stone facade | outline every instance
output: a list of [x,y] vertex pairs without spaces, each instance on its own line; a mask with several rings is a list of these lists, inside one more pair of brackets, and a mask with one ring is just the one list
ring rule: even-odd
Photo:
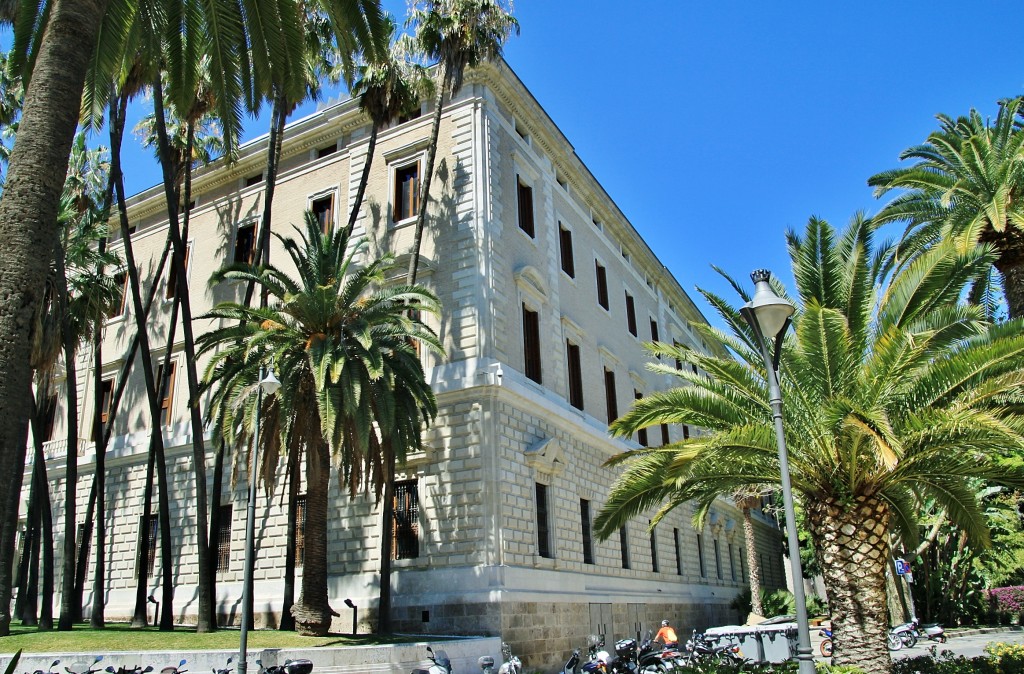
[[[440,406],[437,421],[426,433],[426,450],[404,465],[400,479],[415,481],[419,555],[393,563],[396,629],[413,633],[498,635],[510,643],[529,668],[554,669],[592,633],[607,632],[608,640],[648,630],[667,617],[682,631],[738,619],[728,604],[746,583],[746,558],[739,511],[722,499],[704,532],[693,531],[690,507],[677,509],[649,536],[646,519],[631,522],[618,538],[589,541],[583,501],[595,516],[616,473],[603,462],[634,444],[607,437],[609,389],[621,415],[636,396],[670,386],[669,378],[645,369],[649,358],[640,344],[656,337],[708,351],[722,346],[704,343],[688,325],[705,320],[574,153],[571,146],[508,67],[497,63],[472,72],[461,94],[445,108],[420,280],[441,297],[445,312],[435,324],[448,356],[424,358]],[[305,210],[330,197],[333,222],[345,222],[366,156],[369,124],[352,101],[342,101],[288,126],[274,205],[274,230],[287,234]],[[224,299],[240,299],[242,289],[229,282],[210,287],[206,279],[233,256],[239,229],[261,216],[263,185],[260,181],[266,138],[243,147],[235,165],[204,168],[195,177],[196,202],[191,212],[189,278],[195,316]],[[132,615],[149,432],[142,376],[133,371],[116,421],[107,466],[107,618]],[[380,509],[371,496],[350,497],[336,492],[328,542],[331,598],[340,614],[334,629],[348,632],[354,619],[344,600],[356,603],[360,630],[372,630],[377,594],[381,524]],[[173,350],[178,374],[172,391],[170,423],[162,429],[168,451],[175,566],[175,616],[193,622],[197,603],[194,488],[181,336]],[[430,127],[429,104],[421,116],[382,131],[356,233],[370,241],[370,256],[387,250],[407,258],[413,233],[411,220],[393,221],[396,173],[424,158]],[[280,617],[286,522],[283,466],[278,490],[257,498],[256,623],[275,626]],[[218,573],[218,612],[228,624],[240,614],[246,492],[244,451],[231,458],[234,478],[221,504],[231,506],[229,565]],[[161,190],[154,188],[130,200],[134,247],[147,283],[165,283],[153,273],[167,232]],[[758,511],[754,515],[762,579],[767,587],[782,587],[781,538],[775,522]],[[105,377],[115,376],[135,323],[128,315],[108,322],[104,337]],[[55,522],[61,522],[64,442],[46,444]],[[80,444],[79,514],[83,517],[94,464],[91,443]],[[538,370],[528,377],[525,312],[536,313],[539,329]],[[164,302],[149,323],[156,356],[163,354],[171,303]],[[84,347],[77,364],[81,391],[92,390],[91,354]],[[570,349],[578,354],[582,399],[571,405]],[[520,209],[532,201],[533,232],[521,228]],[[600,306],[598,269],[604,269],[608,307]],[[80,418],[89,425],[95,410],[86,399]],[[667,428],[672,441],[699,429]],[[648,428],[648,443],[661,444],[662,429]],[[544,523],[537,512],[541,491],[548,507]],[[572,264],[567,270],[563,251],[570,239]],[[271,259],[286,259],[276,242]],[[54,438],[62,434],[59,405]],[[196,331],[209,328],[209,321],[196,320]]]

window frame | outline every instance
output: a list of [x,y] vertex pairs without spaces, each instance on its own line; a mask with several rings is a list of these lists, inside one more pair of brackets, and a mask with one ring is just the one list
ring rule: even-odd
[[304,493],[296,495],[295,520],[295,564],[296,568],[300,568],[304,566],[305,546],[305,530],[307,510],[307,494]]
[[627,329],[631,335],[638,338],[638,331],[636,315],[635,298],[628,291],[624,291],[626,315]]
[[551,536],[552,531],[551,522],[551,509],[548,497],[548,485],[535,481],[535,500],[537,535],[537,555],[542,558],[549,559],[554,558]]
[[517,224],[520,231],[532,240],[536,239],[536,218],[532,184],[524,180],[522,174],[517,174]]
[[567,339],[566,344],[567,371],[568,381],[568,400],[571,406],[582,411],[585,409],[585,396],[583,382],[580,346]]
[[558,222],[559,232],[559,246],[561,271],[571,279],[575,279],[575,272],[574,253],[572,235],[572,231],[560,221]]
[[[420,203],[422,182],[420,157],[417,157],[391,164],[389,168],[392,181],[390,212],[390,224],[399,225],[413,221],[418,215]],[[412,203],[411,214],[398,218],[400,207],[403,214],[407,211],[404,191],[401,187],[406,181],[400,181],[400,176],[410,170],[415,170],[415,177],[413,181],[413,189],[411,195]]]
[[630,560],[628,536],[627,525],[622,525],[619,530],[620,546],[622,568],[625,570],[631,569]]
[[[258,221],[255,219],[247,219],[237,223],[235,227],[235,234],[232,255],[232,262],[238,264],[247,264],[251,265],[256,264],[256,255],[258,248]],[[251,233],[249,240],[247,254],[244,259],[240,259],[239,253],[241,252],[240,243],[244,240],[242,236],[243,230],[249,230]]]
[[[320,192],[309,197],[308,204],[308,210],[314,213],[321,227],[321,231],[326,234],[332,230],[337,225],[336,190],[334,189],[324,192]],[[317,211],[317,205],[324,202],[328,202],[328,208],[323,211]],[[321,216],[322,212],[327,216]]]
[[703,534],[699,533],[696,534],[697,542],[698,563],[700,578],[707,578],[707,573],[706,562],[704,552],[704,545]]
[[[648,431],[647,427],[644,427],[637,430],[637,437],[638,443],[644,447],[650,447],[649,440]],[[644,398],[643,393],[634,388],[634,400],[638,402]]]
[[[102,380],[101,385],[100,408],[95,412],[100,414],[100,432],[105,434],[107,422],[109,424],[110,411],[115,383],[115,377],[109,377]],[[94,433],[93,442],[98,442],[100,438],[95,437]],[[94,422],[93,427],[94,431],[96,427]]]
[[392,560],[411,559],[417,559],[420,555],[419,532],[420,534],[419,517],[418,479],[396,480],[395,487],[393,508],[392,539]]
[[610,305],[607,276],[607,270],[605,266],[601,264],[599,260],[595,259],[595,276],[597,292],[597,303],[604,309],[610,312]]
[[606,410],[607,420],[609,424],[618,418],[617,395],[614,369],[610,369],[606,366],[604,369],[604,381],[606,404]]
[[590,500],[582,498],[580,500],[581,528],[581,532],[583,552],[583,564],[594,565],[592,521],[592,514],[590,506]]
[[[173,258],[173,246],[172,249],[172,256],[167,257],[170,266],[168,273],[164,280],[165,285],[164,298],[165,303],[173,301],[177,290],[177,278]],[[184,242],[185,248],[184,271],[187,284],[189,280],[191,265],[191,250],[193,246],[194,240]]]
[[169,360],[167,364],[170,370],[170,376],[165,380],[162,375],[165,363],[162,357],[158,363],[155,381],[158,388],[158,398],[160,402],[161,416],[161,428],[169,427],[173,418],[174,406],[174,389],[176,384],[177,366],[177,359],[172,356]]
[[540,322],[540,312],[530,309],[526,302],[522,302],[522,328],[524,359],[524,376],[538,384],[543,384],[543,369]]
[[650,541],[652,564],[652,573],[660,573],[660,568],[658,555],[657,538],[657,533],[656,526],[650,528]]
[[216,537],[217,545],[214,558],[215,569],[215,573],[220,574],[225,573],[230,570],[231,550],[231,537],[233,506],[230,502],[217,506],[220,510],[218,521],[218,529],[216,533]]

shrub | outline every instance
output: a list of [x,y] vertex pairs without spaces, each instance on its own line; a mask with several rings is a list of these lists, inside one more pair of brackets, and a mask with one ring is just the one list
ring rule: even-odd
[[1007,622],[1014,616],[1019,617],[1024,610],[1024,586],[996,587],[988,591],[988,600],[990,611],[1000,622]]

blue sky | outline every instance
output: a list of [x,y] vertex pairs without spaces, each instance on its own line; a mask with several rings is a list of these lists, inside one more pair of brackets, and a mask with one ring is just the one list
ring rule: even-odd
[[[865,183],[871,174],[896,166],[901,149],[923,141],[936,126],[934,114],[964,115],[973,107],[993,117],[998,99],[1024,93],[1024,56],[1020,36],[1024,23],[1024,2],[975,0],[971,3],[865,0],[855,3],[791,0],[784,2],[657,0],[630,3],[608,0],[519,0],[514,7],[522,32],[506,45],[506,60],[574,146],[578,154],[641,235],[714,323],[710,311],[694,290],[698,285],[731,297],[731,291],[709,266],[716,264],[745,282],[752,268],[767,267],[791,284],[783,232],[802,228],[811,214],[842,226],[857,209],[872,214],[881,206]],[[126,156],[129,194],[144,189],[160,179],[147,153]],[[385,7],[404,18],[403,0],[384,0]],[[264,133],[267,125],[261,119],[251,124],[249,138]]]

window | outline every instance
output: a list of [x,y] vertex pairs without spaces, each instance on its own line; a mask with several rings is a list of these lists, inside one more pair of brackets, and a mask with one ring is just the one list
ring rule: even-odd
[[745,564],[745,555],[744,550],[741,546],[739,549],[740,575],[741,580],[747,578],[747,572]]
[[[648,437],[648,433],[646,428],[642,428],[638,430],[637,435],[639,444],[645,447],[649,447]],[[642,400],[643,396],[640,392],[634,389],[634,399],[637,401]]]
[[729,563],[730,573],[730,577],[732,581],[736,581],[737,577],[735,565],[734,551],[734,547],[730,542],[727,548]]
[[635,302],[633,296],[626,292],[625,295],[625,300],[627,320],[627,327],[629,332],[634,336],[638,336],[638,331],[636,319]]
[[683,575],[683,570],[680,543],[679,528],[673,528],[673,544],[675,555],[677,575]]
[[310,209],[315,216],[322,232],[326,233],[330,231],[334,224],[333,215],[333,195],[327,195],[313,200]]
[[559,222],[559,236],[561,263],[561,268],[563,272],[571,278],[575,278],[572,232],[564,227]]
[[[144,535],[148,536],[148,550],[147,557],[144,561],[141,557],[142,546],[140,539],[139,551],[140,555],[137,558],[136,577],[141,576],[143,568],[147,569],[147,576],[151,577],[155,569],[156,549],[157,545],[158,523],[158,515],[150,514],[152,515],[140,517],[140,536]],[[141,565],[145,563],[145,567]]]
[[306,509],[307,499],[305,494],[301,494],[296,497],[295,520],[295,563],[298,568],[304,565],[305,542]]
[[721,557],[720,544],[717,538],[713,540],[713,546],[715,559],[716,575],[719,580],[723,579],[723,575]]
[[418,485],[416,480],[408,480],[395,482],[393,555],[393,559],[413,559],[419,557],[418,516]]
[[47,396],[40,411],[39,416],[40,421],[39,428],[42,443],[52,440],[53,436],[58,398],[55,393]]
[[236,233],[233,261],[236,263],[249,264],[255,264],[256,244],[256,225],[255,220],[238,225]]
[[403,167],[397,168],[395,172],[395,188],[392,220],[397,222],[416,217],[419,209],[419,193],[418,162]]
[[123,316],[125,312],[129,290],[128,285],[128,276],[127,271],[122,271],[114,274],[114,284],[119,288],[119,294],[114,299],[111,306],[111,312],[109,316],[111,319]]
[[654,318],[650,318],[650,325],[651,341],[656,342],[660,341],[658,323]]
[[162,361],[158,366],[157,375],[157,385],[161,409],[161,426],[168,426],[170,422],[173,409],[173,397],[176,366],[175,362],[171,360],[165,372],[165,365]]
[[[682,370],[682,363],[680,359],[676,357],[675,362],[675,369],[678,371]],[[673,340],[673,346],[678,349],[684,346],[680,342]]]
[[541,353],[540,340],[539,313],[529,310],[524,304],[522,308],[523,320],[523,331],[525,362],[525,373],[528,378],[538,383],[542,383]]
[[532,238],[535,238],[534,215],[533,206],[532,187],[523,183],[521,178],[517,178],[517,183],[518,205],[518,220],[519,228],[526,234]]
[[577,409],[584,410],[584,396],[580,355],[580,347],[568,341],[566,343],[568,367],[569,401],[571,405]]
[[688,425],[683,425],[683,434],[684,440],[689,439],[690,435],[690,433]]
[[659,565],[656,535],[656,531],[653,527],[650,532],[650,546],[652,562],[652,570],[655,574],[659,572]]
[[609,303],[607,279],[607,273],[605,267],[595,261],[597,292],[597,301],[604,309],[608,310],[610,305]]
[[[104,433],[108,422],[113,391],[114,379],[107,379],[102,382],[101,400],[97,412],[100,417],[100,425],[99,432]],[[98,437],[93,437],[94,442],[100,441]]]
[[540,483],[535,483],[536,489],[536,506],[538,545],[537,553],[540,557],[547,558],[552,558],[550,542],[549,513],[548,509],[547,486]]
[[230,565],[232,510],[232,504],[224,504],[219,506],[219,521],[216,536],[217,544],[215,564],[215,572],[220,573],[228,570]]
[[257,185],[263,181],[263,177],[262,173],[258,173],[245,178],[245,187],[249,187]]
[[590,504],[589,500],[585,499],[580,500],[583,553],[583,560],[585,564],[594,564],[593,554],[592,531]]
[[621,563],[623,569],[630,569],[628,542],[628,536],[626,526],[622,526],[619,531],[620,537]]
[[606,407],[607,421],[610,423],[618,418],[617,403],[614,372],[606,369],[604,371],[604,377],[606,400]]
[[699,571],[700,575],[702,578],[706,577],[706,570],[704,554],[704,543],[702,534],[697,534],[697,547]]
[[[177,274],[175,272],[176,267],[173,262],[173,257],[172,257],[168,276],[165,289],[165,299],[169,300],[174,298],[176,291]],[[185,247],[183,267],[187,275],[189,267],[191,244],[186,242]]]
[[670,438],[669,429],[668,425],[664,423],[660,425],[661,433],[662,445],[670,444]]
[[337,150],[337,143],[332,143],[332,144],[322,147],[317,150],[317,158],[321,159],[330,155],[334,154]]
[[84,522],[77,525],[77,540],[79,543],[79,549],[84,550],[84,554],[82,557],[85,562],[85,569],[80,571],[88,578],[88,572],[90,556],[91,536],[89,540],[86,539],[88,528]]

